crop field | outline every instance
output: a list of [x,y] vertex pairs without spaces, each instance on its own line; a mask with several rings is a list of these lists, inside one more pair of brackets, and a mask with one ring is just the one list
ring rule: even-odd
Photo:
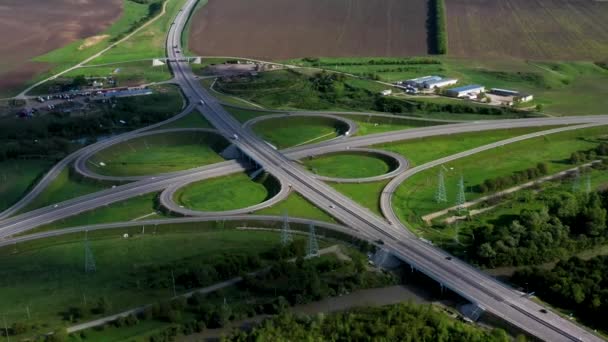
[[502,1],[480,0],[447,0],[448,40],[450,55],[464,57],[485,57],[498,58],[511,57],[527,59],[574,60],[594,60],[605,59],[608,53],[608,3],[599,1],[553,0],[508,0]]
[[49,68],[44,64],[27,62],[32,58],[45,53],[79,39],[97,34],[102,31],[120,16],[123,0],[98,1],[92,0],[79,1],[77,7],[72,0],[47,0],[42,3],[37,0],[3,0],[0,9],[0,54],[2,58],[0,65],[0,93],[21,85],[35,74]]
[[426,31],[427,5],[425,0],[411,0],[407,1],[393,0],[376,1],[360,0],[325,0],[311,1],[289,0],[212,0],[194,15],[190,35],[189,48],[198,54],[220,56],[240,56],[275,59],[316,56],[402,56],[423,55],[427,53],[427,38]]
[[223,161],[224,159],[218,154],[229,145],[224,139],[214,134],[197,132],[173,132],[141,137],[113,146],[96,154],[90,159],[89,166],[95,172],[106,175],[119,176],[136,176],[165,173],[184,170]]

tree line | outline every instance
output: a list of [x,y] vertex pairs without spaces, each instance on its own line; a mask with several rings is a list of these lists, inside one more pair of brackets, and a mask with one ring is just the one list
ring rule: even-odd
[[505,331],[498,329],[487,331],[481,329],[450,318],[430,305],[418,305],[409,303],[374,308],[374,307],[363,308],[317,316],[296,315],[289,313],[285,313],[271,319],[267,319],[250,331],[236,331],[224,341],[241,342],[268,341],[409,341],[482,342],[503,342],[512,341]]
[[448,50],[447,25],[446,18],[446,9],[444,0],[429,0],[428,9],[427,29],[429,48],[429,52],[432,54],[438,54],[443,55],[447,54]]
[[454,246],[448,247],[456,254],[474,263],[488,267],[530,265],[552,261],[605,242],[608,238],[607,220],[608,200],[608,191],[586,193],[582,192],[574,193],[562,190],[539,193],[537,201],[539,209],[522,209],[519,213],[480,224],[476,221],[468,223],[462,230],[469,232],[470,238],[468,243],[463,246]]
[[558,262],[552,269],[528,268],[516,272],[511,280],[523,287],[528,291],[535,291],[541,298],[562,308],[572,311],[585,322],[592,326],[604,330],[608,329],[606,322],[608,315],[608,255],[594,257],[588,260],[583,260],[577,257],[572,258]]
[[481,184],[474,186],[473,189],[475,192],[484,193],[500,191],[519,184],[547,175],[549,171],[547,163],[538,163],[536,167],[529,168],[525,170],[516,171],[511,175],[501,177],[497,177],[484,180]]

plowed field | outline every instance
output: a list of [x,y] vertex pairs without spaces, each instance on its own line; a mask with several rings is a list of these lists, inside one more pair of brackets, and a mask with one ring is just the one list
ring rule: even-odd
[[608,2],[587,0],[446,0],[447,8],[449,55],[461,57],[512,57],[530,59],[570,60],[606,60],[608,56]]
[[274,59],[320,56],[333,57],[356,56],[407,56],[427,54],[426,20],[427,16],[427,0],[422,0],[209,0],[208,4],[195,14],[190,32],[190,48],[195,52],[202,55],[227,56],[241,56]]

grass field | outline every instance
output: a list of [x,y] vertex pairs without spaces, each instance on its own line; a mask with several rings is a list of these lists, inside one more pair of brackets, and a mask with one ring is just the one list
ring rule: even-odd
[[429,137],[399,142],[388,143],[374,146],[376,148],[394,152],[402,155],[409,160],[411,166],[418,165],[460,152],[491,143],[502,140],[539,131],[555,128],[557,126],[545,126],[541,127],[519,128],[513,129],[463,133],[452,135],[448,135]]
[[378,216],[383,217],[380,208],[380,196],[384,188],[388,182],[387,180],[383,181],[358,184],[356,183],[327,183],[331,186],[346,196],[350,198],[362,206],[369,209]]
[[330,118],[294,116],[261,121],[252,126],[253,131],[263,139],[280,149],[328,140],[336,137],[344,133],[348,128],[344,123]]
[[149,220],[163,217],[162,213],[156,211],[154,207],[155,199],[158,194],[152,193],[132,198],[78,214],[73,216],[38,227],[33,230],[28,231],[28,234],[36,232],[72,227],[106,223],[131,221],[134,220]]
[[0,162],[0,211],[3,211],[19,200],[36,181],[52,166],[52,162],[45,160],[12,160]]
[[[268,232],[237,231],[230,229],[215,230],[202,224],[190,225],[170,225],[151,228],[141,235],[141,227],[119,229],[108,231],[88,232],[90,247],[95,259],[96,273],[84,273],[84,233],[30,242],[0,249],[0,268],[4,271],[0,284],[0,308],[9,326],[16,321],[26,321],[39,324],[39,332],[46,332],[62,324],[62,312],[66,312],[70,307],[82,306],[85,300],[90,307],[101,297],[105,297],[111,304],[110,313],[172,297],[173,292],[170,287],[139,287],[140,279],[144,284],[148,276],[141,271],[152,266],[170,265],[175,262],[189,258],[196,258],[205,261],[218,255],[259,253],[279,245],[279,234]],[[132,236],[127,239],[122,237],[123,233],[128,233]],[[26,307],[32,315],[27,320]]]
[[286,214],[291,217],[306,218],[333,223],[337,222],[332,217],[311,203],[299,194],[294,192],[289,195],[288,198],[269,208],[266,208],[255,212],[254,214],[265,215],[272,215],[281,216]]
[[213,128],[213,126],[205,119],[201,113],[196,110],[179,119],[169,123],[161,126],[156,129],[158,130],[176,128]]
[[518,142],[480,153],[445,164],[445,180],[448,203],[436,203],[434,196],[437,186],[439,168],[435,167],[415,175],[402,184],[397,190],[393,198],[393,205],[398,216],[403,222],[413,223],[417,226],[421,225],[420,216],[450,207],[456,204],[457,187],[460,176],[464,176],[467,200],[472,200],[483,195],[473,191],[473,187],[481,183],[486,179],[510,175],[514,172],[534,167],[541,162],[547,163],[550,174],[574,167],[567,160],[572,152],[589,149],[596,146],[600,137],[606,138],[606,127],[593,128],[564,132]]
[[189,209],[204,211],[221,211],[237,209],[248,207],[262,202],[274,196],[279,190],[279,186],[276,180],[268,175],[264,175],[255,180],[251,180],[247,174],[242,173],[210,179],[193,183],[177,191],[175,195],[176,202]]
[[66,168],[29,204],[19,212],[25,212],[43,207],[77,197],[109,188],[111,184],[92,181],[93,180],[77,180],[74,176],[70,176],[70,170]]
[[310,171],[316,174],[323,176],[342,178],[361,178],[377,176],[385,174],[391,171],[393,167],[391,160],[386,159],[382,156],[370,154],[352,152],[350,153],[345,152],[341,153],[329,154],[316,157],[306,158],[301,161],[304,166]]
[[138,176],[165,173],[184,170],[220,162],[224,160],[219,154],[228,146],[228,142],[218,135],[202,132],[172,132],[136,138],[120,144],[114,145],[97,153],[89,159],[88,165],[91,170],[104,175],[121,176]]
[[161,58],[166,56],[165,48],[166,36],[173,21],[175,16],[183,6],[186,0],[166,0],[166,13],[156,21],[140,31],[128,40],[122,43],[91,62],[90,64],[99,64],[144,59]]

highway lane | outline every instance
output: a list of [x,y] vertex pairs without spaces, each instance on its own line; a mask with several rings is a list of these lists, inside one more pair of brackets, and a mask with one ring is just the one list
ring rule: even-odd
[[[202,99],[199,109],[214,126],[228,137],[232,137],[235,144],[244,152],[273,175],[279,174],[289,180],[295,190],[345,224],[365,231],[372,236],[387,239],[392,251],[414,264],[426,273],[432,275],[443,284],[472,301],[483,305],[486,310],[502,316],[508,321],[542,339],[551,341],[572,340],[600,340],[597,336],[566,320],[560,318],[553,313],[541,314],[528,299],[524,299],[517,293],[469,266],[459,262],[450,262],[445,257],[445,253],[403,233],[403,229],[388,224],[373,214],[318,180],[252,134],[231,117],[215,99],[202,88],[187,65],[180,62],[172,63],[178,82],[186,94],[193,99]],[[180,46],[180,35],[185,21],[177,19],[169,35],[169,44]],[[169,45],[169,56],[181,57]]]

